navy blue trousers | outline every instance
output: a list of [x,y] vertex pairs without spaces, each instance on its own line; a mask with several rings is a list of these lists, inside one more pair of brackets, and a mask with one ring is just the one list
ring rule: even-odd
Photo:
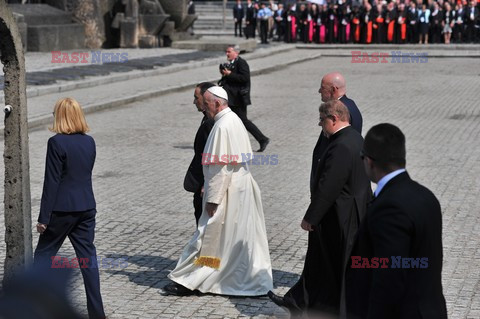
[[88,257],[88,262],[79,263],[84,282],[86,292],[88,313],[90,319],[94,319],[105,318],[102,299],[100,291],[100,286],[99,273],[96,258],[96,249],[94,245],[95,225],[95,221],[96,209],[83,212],[53,212],[51,216],[50,222],[45,232],[41,234],[34,255],[34,262],[36,266],[53,268],[52,271],[59,270],[55,269],[55,265],[61,266],[62,262],[54,262],[52,259],[57,253],[67,236],[68,236],[76,253],[77,259],[85,261]]

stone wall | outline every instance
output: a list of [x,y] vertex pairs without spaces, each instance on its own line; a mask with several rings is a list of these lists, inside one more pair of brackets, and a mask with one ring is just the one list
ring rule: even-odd
[[45,0],[45,3],[65,11],[72,12],[75,18],[85,26],[85,46],[92,49],[101,48],[106,39],[104,19],[104,10],[108,9],[109,4],[114,2],[114,0]]

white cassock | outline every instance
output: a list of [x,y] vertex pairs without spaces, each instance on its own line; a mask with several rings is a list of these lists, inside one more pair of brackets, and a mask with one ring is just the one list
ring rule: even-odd
[[[203,202],[203,211],[197,230],[185,248],[175,268],[168,276],[171,280],[192,290],[196,289],[203,293],[246,296],[264,295],[273,288],[272,272],[260,190],[245,163],[253,154],[247,131],[239,118],[229,107],[215,115],[215,124],[207,140],[204,153],[211,156],[203,158],[211,164],[202,166],[205,179]],[[206,202],[219,204],[215,214],[211,219],[205,209]]]

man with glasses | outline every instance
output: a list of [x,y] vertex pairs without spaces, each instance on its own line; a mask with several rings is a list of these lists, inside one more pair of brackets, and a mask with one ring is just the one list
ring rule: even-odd
[[[361,157],[367,174],[371,181],[377,184],[373,201],[369,204],[366,216],[361,223],[350,258],[345,279],[346,293],[347,318],[447,318],[445,301],[442,291],[441,273],[443,260],[442,245],[442,217],[440,204],[432,192],[410,178],[406,170],[406,158],[405,137],[399,128],[391,124],[383,123],[372,127],[366,135]],[[375,259],[387,261],[380,265],[372,263]],[[352,262],[361,258],[362,263]],[[363,268],[368,264],[370,268]]]
[[303,312],[313,316],[331,315],[335,316],[339,314],[341,297],[343,293],[343,276],[347,262],[358,226],[366,211],[366,207],[371,195],[370,184],[359,155],[363,144],[363,137],[350,125],[350,114],[347,107],[338,99],[334,99],[320,105],[320,125],[328,142],[328,146],[319,161],[317,170],[312,182],[311,202],[301,223],[301,228],[309,233],[308,248],[303,271],[299,280],[287,293],[284,297],[277,296],[271,291],[268,295],[277,305],[288,308],[294,315]]
[[[318,93],[320,93],[322,102],[327,102],[331,100],[340,100],[347,108],[350,115],[349,122],[354,129],[361,134],[363,121],[362,116],[355,102],[346,96],[346,82],[342,74],[337,72],[333,72],[325,75],[322,79]],[[323,133],[321,133],[313,152],[312,161],[311,176],[310,180],[311,184],[311,191],[313,187],[313,179],[317,171],[319,161],[325,150],[328,145],[328,140]]]

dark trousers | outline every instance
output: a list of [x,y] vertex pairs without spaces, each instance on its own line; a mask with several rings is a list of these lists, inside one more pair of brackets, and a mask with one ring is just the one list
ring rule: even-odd
[[268,20],[261,20],[260,25],[260,31],[261,43],[265,44],[269,42],[267,41],[268,35]]
[[238,19],[236,23],[235,21],[235,36],[237,36],[237,27],[239,31],[239,35],[240,37],[244,36],[242,34],[242,21],[243,21],[241,18],[239,21]]
[[410,43],[415,44],[419,42],[417,29],[417,25],[416,24],[412,25],[409,24],[407,27],[407,39],[408,43]]
[[[297,283],[285,294],[285,298],[298,308],[296,310],[305,311],[314,317],[316,314],[319,318],[329,314],[337,316],[340,309],[341,283],[342,281],[342,245],[340,241],[333,238],[339,238],[339,227],[331,224],[332,228],[326,227],[312,231],[308,233],[308,246],[303,271]],[[330,216],[327,218],[334,218],[334,216]]]
[[475,26],[474,22],[468,22],[466,26],[465,33],[465,42],[472,42],[472,44],[475,40]]
[[200,217],[201,217],[202,211],[202,202],[201,189],[194,193],[193,202],[194,210],[194,214],[196,221],[197,226],[198,226],[198,222]]
[[239,116],[248,132],[251,133],[254,138],[260,143],[261,143],[267,140],[267,138],[256,126],[256,125],[247,118],[247,111],[246,106],[230,106],[233,112],[234,112]]
[[255,38],[256,24],[256,22],[254,21],[252,22],[251,22],[247,25],[246,26],[245,31],[245,35],[247,39],[250,38]]
[[[34,255],[35,266],[43,267],[47,266],[51,268],[53,264],[52,256],[56,256],[66,237],[68,236],[76,253],[77,258],[88,258],[87,267],[82,268],[80,262],[80,267],[84,282],[86,292],[88,313],[90,319],[105,318],[104,308],[100,291],[100,286],[99,273],[96,258],[96,249],[94,245],[95,221],[96,209],[83,212],[76,212],[70,213],[64,212],[52,213],[49,225],[44,233],[40,237]],[[54,271],[60,269],[51,269]]]

